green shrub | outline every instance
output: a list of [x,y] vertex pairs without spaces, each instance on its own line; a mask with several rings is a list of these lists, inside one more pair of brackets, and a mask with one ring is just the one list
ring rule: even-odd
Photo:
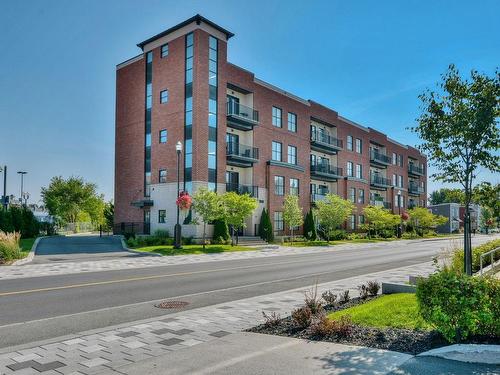
[[[480,256],[500,246],[500,239],[496,239],[485,243],[472,249],[472,271],[477,273],[480,269]],[[453,252],[451,259],[451,267],[454,271],[459,272],[463,272],[464,264],[464,253],[463,249],[458,249]],[[487,266],[491,264],[491,256],[486,256],[483,260],[483,267]],[[494,254],[494,262],[500,260],[500,251]]]
[[40,231],[40,224],[36,218],[31,210],[24,208],[22,211],[22,221],[21,236],[24,238],[33,238],[38,236]]
[[341,240],[345,240],[349,237],[348,236],[345,230],[337,229],[338,230],[333,230],[330,234],[330,240],[335,241]]
[[318,237],[316,227],[312,210],[310,210],[306,215],[304,221],[304,236],[307,240],[312,241],[314,241],[318,239]]
[[274,235],[271,220],[268,211],[264,208],[262,212],[261,217],[259,228],[259,236],[264,240],[269,243],[272,243],[274,240]]
[[12,221],[12,216],[10,212],[10,211],[11,210],[7,211],[0,209],[0,230],[7,233],[9,232],[13,232],[14,231],[14,227]]
[[0,263],[2,263],[21,258],[21,250],[19,244],[20,237],[21,237],[19,232],[15,232],[7,233],[0,231]]
[[158,229],[154,232],[153,236],[156,238],[161,239],[165,239],[170,237],[169,231],[168,230]]
[[365,239],[367,238],[367,234],[365,233],[353,233],[355,232],[347,234],[347,238],[348,240]]
[[432,275],[427,279],[420,279],[417,285],[417,298],[421,315],[427,322],[435,326],[438,331],[442,333],[445,338],[451,342],[460,341],[474,334],[487,334],[500,335],[499,309],[500,301],[500,281],[488,278],[478,277],[470,277],[464,274],[460,274],[448,269],[444,269]]
[[220,244],[226,244],[230,240],[230,236],[229,231],[227,224],[224,220],[217,220],[214,222],[213,243]]

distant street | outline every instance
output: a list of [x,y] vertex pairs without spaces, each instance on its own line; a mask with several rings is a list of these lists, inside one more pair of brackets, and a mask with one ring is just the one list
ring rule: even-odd
[[[314,254],[288,255],[264,258],[223,261],[145,268],[2,280],[0,286],[0,346],[4,347],[77,332],[172,313],[180,310],[165,310],[154,307],[154,301],[173,299],[188,302],[189,309],[291,289],[345,278],[429,261],[441,250],[450,246],[450,240],[438,239],[430,241],[415,241],[402,247],[400,242],[393,242],[365,245],[350,249],[328,250]],[[474,244],[487,241],[489,237],[478,236],[473,239]],[[60,256],[55,254],[45,256]]]

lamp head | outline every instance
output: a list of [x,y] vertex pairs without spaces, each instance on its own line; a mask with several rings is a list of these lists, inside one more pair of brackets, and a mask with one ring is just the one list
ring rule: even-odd
[[176,144],[176,150],[178,153],[182,152],[182,147],[183,147],[181,142],[179,140]]

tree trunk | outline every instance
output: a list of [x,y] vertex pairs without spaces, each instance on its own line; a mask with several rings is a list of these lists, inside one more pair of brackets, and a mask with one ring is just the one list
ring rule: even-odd
[[[472,257],[471,238],[470,233],[471,229],[470,222],[470,212],[471,190],[472,176],[468,175],[466,179],[465,190],[465,203],[464,226],[464,270],[467,275],[472,276]],[[467,170],[469,170],[469,165],[467,165]]]
[[205,251],[206,238],[205,240],[206,234],[206,224],[204,221],[203,230],[203,248]]

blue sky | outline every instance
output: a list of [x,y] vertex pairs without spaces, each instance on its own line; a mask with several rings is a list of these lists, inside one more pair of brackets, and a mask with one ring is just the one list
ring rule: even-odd
[[[38,201],[40,186],[46,186],[53,175],[78,175],[96,183],[109,200],[113,196],[115,65],[139,53],[136,43],[199,13],[235,33],[229,44],[228,60],[253,72],[260,78],[306,99],[312,99],[332,108],[349,119],[385,132],[398,141],[415,145],[419,140],[405,128],[414,124],[419,112],[418,94],[428,87],[433,87],[450,63],[455,63],[464,75],[473,68],[491,75],[500,62],[500,1],[258,1],[247,2],[225,1],[113,1],[109,0],[63,1],[5,1],[0,8],[0,44],[2,48],[0,64],[0,163],[9,166],[8,194],[19,194],[19,178],[14,172],[20,169],[27,170],[26,187],[34,202]],[[500,177],[481,171],[479,178],[498,182]],[[440,185],[430,181],[430,191]]]

